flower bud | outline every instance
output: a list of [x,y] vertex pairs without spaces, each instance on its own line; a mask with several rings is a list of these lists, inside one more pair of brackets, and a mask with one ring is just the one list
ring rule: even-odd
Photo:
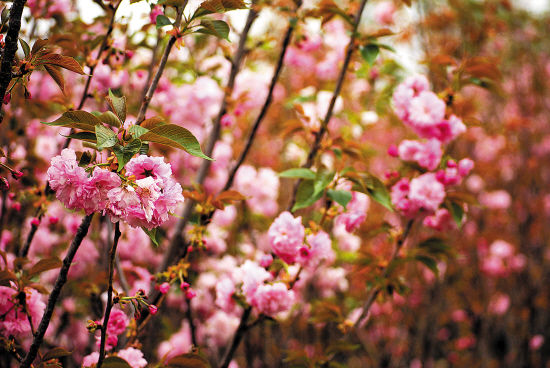
[[3,102],[6,105],[10,103],[11,99],[11,93],[7,93],[4,95]]
[[158,311],[158,308],[154,305],[149,305],[148,308],[151,315],[155,315]]
[[40,219],[36,217],[33,217],[31,221],[31,225],[36,226],[34,227],[38,227],[40,223]]
[[196,298],[197,293],[191,288],[189,288],[186,292],[185,294],[186,298],[190,300],[194,298],[195,296]]

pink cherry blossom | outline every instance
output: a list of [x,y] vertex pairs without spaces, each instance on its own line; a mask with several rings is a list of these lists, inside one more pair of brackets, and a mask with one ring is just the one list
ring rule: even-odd
[[427,173],[411,180],[409,193],[408,196],[412,203],[419,207],[431,212],[436,211],[443,201],[445,197],[445,187],[437,179],[435,174],[431,173]]
[[259,286],[255,293],[252,305],[260,312],[269,316],[274,316],[278,313],[288,311],[292,306],[294,302],[295,296],[293,291],[288,289],[284,283],[280,282],[277,282],[272,284],[264,284]]
[[301,217],[294,218],[290,212],[285,211],[278,216],[269,228],[268,235],[269,240],[274,253],[287,263],[291,264],[295,262],[297,258],[299,249],[302,247],[305,234],[305,229],[301,221]]

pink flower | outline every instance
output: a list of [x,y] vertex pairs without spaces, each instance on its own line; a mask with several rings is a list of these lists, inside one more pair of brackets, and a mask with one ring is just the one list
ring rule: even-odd
[[99,359],[99,352],[92,352],[92,353],[84,357],[82,363],[82,367],[88,368],[93,366],[96,365]]
[[508,295],[504,294],[498,293],[491,298],[488,308],[490,312],[497,315],[501,315],[505,314],[508,309],[510,305],[510,298]]
[[277,282],[273,284],[264,284],[259,286],[255,293],[252,305],[257,308],[259,312],[270,316],[274,316],[278,313],[288,311],[294,303],[295,296],[293,291],[288,289],[284,283],[280,282]]
[[235,285],[232,280],[228,278],[225,278],[216,284],[216,305],[224,311],[229,312],[235,307],[235,302],[232,298],[235,292]]
[[545,339],[543,335],[538,334],[538,335],[533,336],[529,342],[529,346],[531,350],[538,350],[544,343]]
[[18,337],[24,337],[31,333],[31,327],[29,323],[29,316],[34,326],[37,326],[41,319],[45,308],[45,304],[42,300],[41,296],[36,290],[29,288],[25,288],[23,292],[25,300],[26,308],[29,314],[28,318],[25,312],[25,306],[19,304],[18,296],[19,291],[6,286],[0,286],[0,317],[0,335],[7,338],[11,335]]
[[156,20],[157,16],[163,14],[163,11],[161,6],[159,5],[155,5],[151,10],[150,17],[150,21],[152,24],[156,24]]
[[132,159],[125,165],[126,175],[129,176],[134,175],[138,179],[143,179],[147,177],[152,177],[155,179],[165,180],[170,178],[172,174],[171,165],[164,162],[164,157],[155,157],[144,155],[140,155]]
[[435,212],[441,204],[445,197],[445,187],[437,179],[435,174],[431,173],[427,173],[413,179],[410,184],[410,188],[408,196],[412,203],[413,203],[417,206],[431,212]]
[[416,97],[422,92],[430,90],[428,79],[423,75],[415,75],[409,77],[395,89],[392,99],[394,107],[394,110],[398,117],[404,121],[408,119],[411,100]]
[[428,227],[432,228],[438,231],[445,231],[454,229],[456,227],[452,217],[448,210],[444,208],[441,208],[436,211],[434,215],[428,216],[424,219],[423,224]]
[[47,171],[47,175],[50,186],[56,193],[56,198],[62,202],[68,209],[82,209],[86,208],[86,213],[89,214],[93,212],[95,207],[94,198],[94,187],[91,183],[84,168],[78,166],[75,152],[71,149],[64,149],[60,155],[52,158],[50,167]]
[[398,152],[400,158],[405,161],[417,162],[420,166],[429,170],[434,170],[439,164],[442,156],[441,143],[435,139],[431,139],[425,143],[409,140],[405,140],[399,145]]
[[164,282],[159,287],[159,291],[163,294],[167,294],[170,289],[170,284],[168,282]]
[[384,1],[377,4],[374,10],[374,18],[376,22],[382,25],[392,25],[393,21],[394,14],[396,10],[395,6],[392,1]]
[[319,231],[318,233],[309,235],[307,238],[307,241],[310,247],[309,252],[307,259],[302,260],[302,263],[310,267],[315,267],[319,265],[322,261],[332,262],[335,258],[334,252],[332,248],[332,243],[330,238],[328,234],[323,231]]
[[366,214],[369,207],[370,203],[368,196],[362,193],[358,192],[352,192],[352,200],[348,204],[346,208],[346,212],[338,216],[334,221],[338,224],[344,224],[346,231],[351,232],[358,228],[362,224],[366,218]]
[[[107,326],[107,337],[105,346],[106,350],[110,350],[117,346],[118,340],[118,335],[122,334],[126,329],[129,323],[128,317],[126,315],[122,310],[114,308],[116,309],[112,309]],[[100,336],[96,336],[96,345],[99,347],[101,340]]]
[[258,287],[266,281],[272,278],[271,274],[254,262],[249,260],[248,260],[239,268],[242,273],[242,289],[248,303],[252,302],[254,294]]
[[474,166],[474,162],[470,159],[466,158],[459,161],[458,166],[459,175],[463,177],[467,176],[470,173]]
[[123,359],[133,368],[144,368],[149,363],[144,359],[143,352],[133,347],[131,347],[121,350],[116,354]]
[[287,211],[280,214],[271,225],[268,231],[268,237],[274,253],[287,263],[291,264],[295,262],[300,248],[302,247],[305,234],[305,230],[300,217],[295,218]]
[[445,111],[446,107],[444,101],[439,98],[436,94],[430,91],[423,91],[416,97],[411,100],[410,104],[408,120],[413,127],[423,128],[432,126],[437,124],[444,119]]

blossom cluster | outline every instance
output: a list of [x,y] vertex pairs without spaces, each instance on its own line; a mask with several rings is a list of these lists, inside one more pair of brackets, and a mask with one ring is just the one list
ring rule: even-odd
[[64,149],[60,155],[52,158],[47,174],[51,188],[56,192],[56,197],[69,209],[84,210],[87,215],[96,212],[102,212],[110,215],[112,221],[124,220],[134,227],[142,226],[149,230],[160,225],[169,219],[169,214],[175,211],[179,203],[183,202],[182,187],[171,177],[172,171],[170,164],[164,162],[164,157],[152,157],[145,155],[140,155],[130,160],[125,167],[125,176],[120,176],[116,173],[96,166],[90,176],[85,168],[79,166],[74,151],[70,149]]
[[395,112],[400,119],[425,141],[409,140],[403,140],[398,147],[392,146],[389,150],[390,155],[398,157],[403,161],[415,163],[425,172],[414,179],[402,178],[391,188],[391,197],[394,207],[408,217],[413,217],[419,213],[433,215],[425,219],[424,224],[442,231],[450,222],[451,216],[447,210],[439,208],[445,199],[446,193],[446,187],[459,184],[470,172],[473,167],[473,160],[466,158],[457,162],[451,159],[442,162],[443,154],[442,145],[450,142],[462,133],[466,131],[466,127],[458,117],[452,114],[448,116],[446,112],[446,103],[431,90],[427,78],[421,75],[410,76],[396,88],[392,98]]

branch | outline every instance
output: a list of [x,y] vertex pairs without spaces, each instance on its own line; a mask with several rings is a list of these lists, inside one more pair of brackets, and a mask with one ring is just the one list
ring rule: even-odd
[[[100,59],[103,52],[107,47],[109,38],[113,31],[115,16],[121,1],[119,1],[115,6],[109,5],[112,12],[108,29],[104,37],[94,62],[90,67],[90,70],[81,99],[78,106],[78,110],[82,109],[88,96],[88,92],[92,78],[93,78],[95,68]],[[31,224],[31,228],[20,253],[20,257],[26,257],[30,248],[33,239],[44,214],[39,207],[35,215],[39,220],[38,225]],[[49,183],[47,181],[44,193],[47,196],[51,191]],[[63,149],[68,148],[72,138],[67,138],[63,146]],[[71,128],[71,134],[75,131]],[[1,123],[1,116],[0,121]]]
[[[205,152],[206,156],[211,156],[213,151],[214,146],[219,137],[221,126],[221,118],[225,115],[227,106],[227,100],[232,94],[236,77],[241,65],[245,52],[245,46],[248,34],[252,25],[258,14],[255,10],[250,9],[246,22],[240,37],[239,43],[232,62],[230,73],[223,100],[215,122],[209,136],[208,143]],[[168,250],[165,255],[158,271],[165,270],[173,261],[176,256],[178,249],[184,240],[182,234],[194,207],[195,203],[192,199],[187,199],[181,216],[182,217],[178,222],[174,238],[173,238]],[[210,166],[210,160],[203,160],[197,174],[196,182],[200,185],[204,182],[206,175]]]
[[[334,107],[337,99],[341,91],[345,77],[355,46],[355,40],[357,36],[357,32],[363,11],[368,0],[362,0],[359,9],[354,18],[353,29],[347,47],[344,62],[337,81],[328,109],[318,132],[316,132],[314,142],[308,155],[306,163],[302,166],[305,168],[310,168],[313,164],[313,162],[319,150],[323,138],[328,128],[328,125],[332,116]],[[294,186],[293,193],[288,209],[290,211],[295,204],[298,187],[301,183],[301,179],[299,179]]]
[[14,0],[11,8],[10,8],[8,29],[6,37],[5,46],[3,50],[3,55],[0,67],[0,124],[2,121],[4,115],[2,111],[4,96],[12,79],[12,68],[16,52],[18,47],[17,46],[21,24],[21,19],[26,0]]
[[[178,38],[176,35],[172,35],[169,40],[162,57],[159,66],[155,75],[143,99],[136,121],[136,125],[138,125],[145,120],[145,115],[147,111],[149,104],[158,85],[160,79],[164,71],[171,50]],[[174,24],[174,29],[179,29],[182,19],[183,12],[187,4],[187,0],[177,10],[177,15]]]
[[[389,267],[397,257],[409,234],[413,224],[415,220],[411,220],[408,221],[406,226],[402,234],[397,241],[396,245],[388,263],[383,273],[382,278],[385,279],[389,274]],[[368,297],[363,306],[362,311],[359,317],[354,324],[353,327],[356,328],[360,325],[361,321],[365,318],[381,290],[381,287],[375,287],[371,292]]]
[[44,336],[48,327],[57,301],[63,287],[67,280],[67,276],[74,257],[78,249],[86,235],[90,226],[93,214],[85,216],[81,223],[64,259],[63,263],[53,289],[49,297],[47,307],[39,325],[28,353],[25,358],[20,367],[23,368],[29,368],[36,357]]
[[227,368],[233,358],[233,356],[246,332],[248,329],[247,322],[252,310],[252,307],[247,307],[244,311],[242,316],[237,330],[232,341],[231,345],[227,351],[223,360],[223,362],[220,366],[220,368]]
[[119,239],[121,235],[120,228],[120,221],[115,224],[113,243],[109,255],[110,262],[109,267],[109,276],[107,296],[107,302],[103,321],[101,329],[101,337],[99,357],[97,365],[97,368],[101,368],[101,366],[105,357],[105,348],[107,328],[110,315],[113,304],[113,280],[115,267],[116,255],[116,251]]

